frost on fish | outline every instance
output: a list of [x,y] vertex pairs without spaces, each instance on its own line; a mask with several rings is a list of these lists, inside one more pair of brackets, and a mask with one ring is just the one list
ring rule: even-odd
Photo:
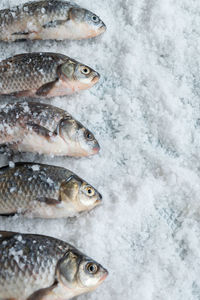
[[33,171],[39,171],[40,170],[40,166],[38,165],[32,165],[31,167]]
[[0,214],[6,214],[21,213],[27,217],[60,218],[65,217],[74,216],[81,212],[90,210],[99,205],[101,202],[102,197],[98,191],[85,181],[67,169],[59,167],[47,165],[37,165],[29,163],[22,163],[20,164],[16,164],[14,168],[4,167],[0,169]]
[[36,103],[32,102],[28,103],[24,102],[20,102],[15,104],[9,104],[3,107],[0,113],[0,145],[6,145],[15,151],[26,152],[30,152],[42,154],[51,154],[61,156],[89,156],[98,153],[100,147],[93,134],[80,123],[74,119],[70,114],[63,110],[53,106],[40,103]]
[[0,62],[0,94],[10,94],[19,97],[43,97],[47,98],[57,96],[68,95],[81,90],[88,89],[98,82],[100,75],[95,71],[89,67],[62,54],[54,53],[27,53],[14,56]]
[[71,245],[59,240],[49,237],[39,235],[25,234],[21,234],[9,232],[0,232],[0,250],[1,254],[0,259],[0,298],[9,299],[13,298],[19,300],[24,300],[28,298],[33,299],[47,299],[69,299],[75,296],[96,289],[104,280],[108,274],[107,270],[98,263],[92,259],[80,252]]
[[6,41],[13,41],[23,39],[54,39],[58,40],[69,39],[81,39],[94,37],[106,31],[106,26],[97,15],[87,10],[82,8],[75,4],[67,1],[57,1],[43,0],[45,1],[30,2],[10,9],[0,10],[0,39]]

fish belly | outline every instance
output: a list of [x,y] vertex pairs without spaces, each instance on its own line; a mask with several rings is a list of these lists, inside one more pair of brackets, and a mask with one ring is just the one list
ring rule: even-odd
[[31,132],[24,136],[21,142],[14,146],[18,151],[23,152],[30,152],[42,154],[53,155],[67,155],[68,153],[68,148],[65,142],[62,138],[58,136],[54,136],[47,138],[43,136],[38,135],[37,133]]

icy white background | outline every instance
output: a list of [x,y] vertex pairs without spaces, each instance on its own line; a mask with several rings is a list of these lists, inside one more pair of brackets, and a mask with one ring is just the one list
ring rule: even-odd
[[[52,99],[51,103],[67,110],[94,132],[101,145],[101,153],[96,157],[80,159],[61,158],[54,159],[28,155],[17,159],[49,163],[69,168],[98,188],[104,197],[104,205],[77,219],[67,220],[26,220],[20,217],[0,218],[0,229],[46,234],[57,237],[69,242],[103,264],[110,272],[108,279],[95,292],[78,298],[84,300],[200,300],[200,109],[200,0],[79,0],[77,3],[97,13],[107,23],[107,32],[102,36],[88,41],[58,42],[51,41],[8,44],[0,43],[0,55],[1,59],[23,52],[38,51],[52,51],[66,54],[95,68],[102,75],[100,83],[90,90],[68,97]],[[24,2],[20,0],[1,0],[0,9]],[[7,164],[6,157],[0,163]]]

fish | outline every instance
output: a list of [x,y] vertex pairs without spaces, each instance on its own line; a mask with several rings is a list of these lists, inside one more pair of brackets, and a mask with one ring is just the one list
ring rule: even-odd
[[8,215],[18,213],[24,215],[25,217],[46,218],[55,218],[72,217],[77,215],[82,212],[90,210],[102,203],[102,196],[96,189],[71,171],[62,167],[41,164],[27,163],[17,163],[14,168],[8,166],[0,168],[0,215]]
[[100,75],[95,71],[89,67],[65,55],[56,53],[39,52],[41,53],[26,53],[13,56],[0,62],[0,95],[13,95],[17,97],[43,97],[48,98],[58,96],[69,95],[75,92],[91,88],[95,84],[99,81]]
[[6,231],[0,231],[0,298],[9,300],[13,299],[18,300],[47,300],[70,299],[81,294],[87,293],[94,290],[105,280],[108,275],[108,271],[100,264],[91,258],[81,252],[70,244],[52,237],[32,234],[25,234]]
[[5,148],[14,152],[28,152],[56,156],[69,156],[80,157],[93,155],[98,153],[100,149],[99,144],[93,134],[78,121],[73,118],[68,112],[57,107],[47,104],[36,102],[30,102],[22,101],[20,102],[10,103],[0,107],[0,147]]
[[21,40],[63,40],[67,39],[74,40],[78,40],[90,38],[98,36],[106,31],[106,26],[100,18],[95,14],[88,10],[83,8],[76,4],[68,1],[54,0],[44,0],[40,1],[28,2],[24,4],[7,9],[0,10],[0,40],[10,42]]

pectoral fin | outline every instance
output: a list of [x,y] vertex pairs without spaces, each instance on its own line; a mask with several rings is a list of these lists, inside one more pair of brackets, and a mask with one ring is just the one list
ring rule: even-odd
[[58,284],[56,281],[53,285],[47,288],[41,289],[35,292],[30,296],[26,299],[29,300],[48,300],[50,296],[50,298],[51,298],[54,288],[56,288]]
[[63,20],[57,20],[51,21],[43,25],[42,27],[46,29],[47,28],[56,28],[58,26],[65,24],[69,19],[70,18]]
[[57,80],[55,80],[55,81],[47,83],[43,85],[36,91],[36,95],[38,96],[42,96],[47,97],[50,93],[51,95],[52,90],[54,89],[55,85],[57,82]]
[[11,94],[12,96],[19,97],[34,97],[35,93],[35,90],[25,90],[23,91],[15,92]]
[[40,136],[45,138],[47,139],[51,138],[54,134],[50,131],[47,129],[46,128],[34,123],[28,122],[26,125],[29,129],[34,131],[34,132]]
[[15,41],[22,42],[27,41],[25,40],[29,39],[29,37],[33,34],[37,35],[37,32],[35,31],[23,31],[25,32],[21,31],[23,32],[16,32],[12,33],[12,35],[15,39]]
[[56,205],[61,203],[61,201],[57,199],[44,197],[40,197],[42,198],[38,198],[37,201],[39,201],[48,205]]

